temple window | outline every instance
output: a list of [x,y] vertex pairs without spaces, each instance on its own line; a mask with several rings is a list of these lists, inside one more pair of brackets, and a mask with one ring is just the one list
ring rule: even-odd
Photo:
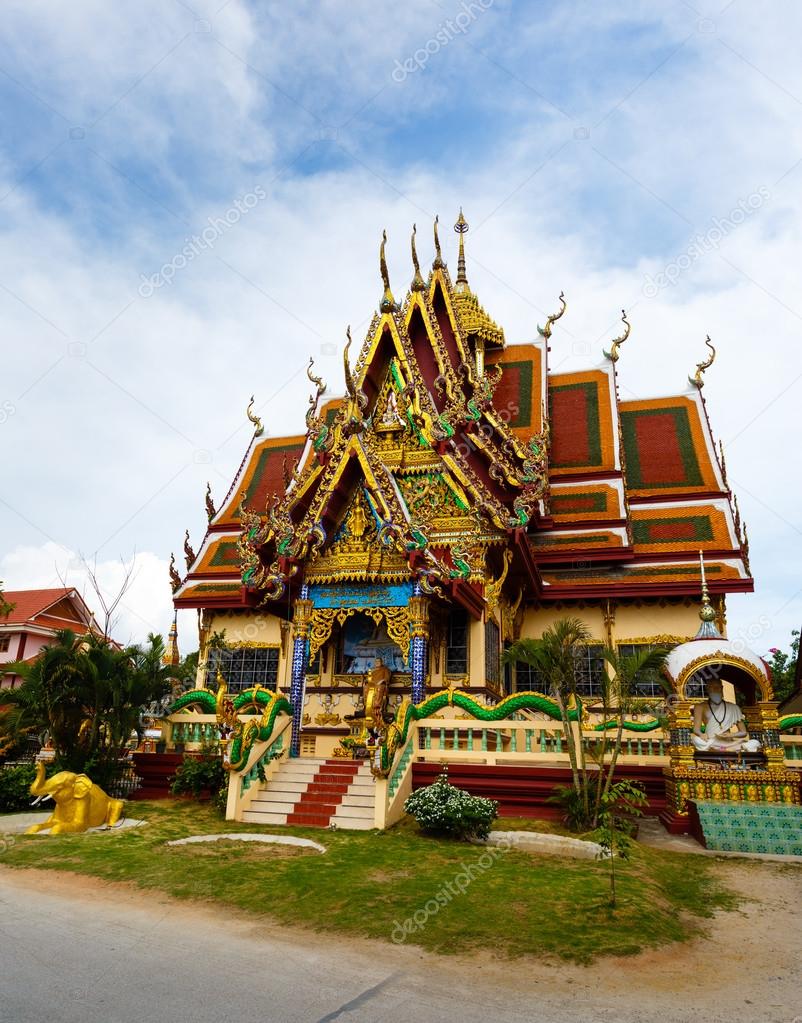
[[[659,673],[653,670],[651,673],[643,673],[636,683],[634,695],[646,698],[657,698],[664,697],[666,693],[665,686],[661,683]],[[674,648],[675,644],[628,644],[624,643],[617,646],[619,656],[625,657],[648,651],[658,647],[669,650]]]
[[226,681],[229,692],[239,692],[258,684],[266,688],[275,688],[278,676],[279,646],[243,646],[209,650],[206,683],[208,688],[215,689],[218,669]]
[[603,645],[587,644],[579,648],[577,655],[576,691],[579,696],[600,696],[602,692],[602,683],[604,675],[605,662],[602,656]]
[[486,682],[497,686],[500,680],[500,631],[498,625],[492,620],[488,620],[485,624],[485,678]]
[[468,670],[468,623],[467,612],[461,608],[452,608],[449,615],[446,642],[445,675],[466,675]]
[[518,661],[515,665],[515,689],[519,692],[548,692],[549,688],[548,684],[543,678],[536,667],[526,662]]

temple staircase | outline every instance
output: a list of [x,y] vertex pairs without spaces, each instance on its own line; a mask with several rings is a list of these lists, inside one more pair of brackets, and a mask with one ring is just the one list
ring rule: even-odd
[[709,850],[776,855],[802,856],[802,806],[777,803],[759,802],[709,801],[697,800],[689,804],[691,832]]
[[266,825],[291,825],[326,828],[333,825],[339,828],[355,830],[371,830],[374,826],[375,786],[369,765],[364,761],[338,760],[305,757],[285,760],[267,785],[260,785],[242,818],[245,822]]

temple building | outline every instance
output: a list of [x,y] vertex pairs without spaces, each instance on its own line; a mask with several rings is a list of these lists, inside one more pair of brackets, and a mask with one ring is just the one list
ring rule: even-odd
[[[620,335],[583,371],[566,373],[550,370],[553,324],[567,313],[563,296],[534,341],[513,343],[483,306],[467,280],[464,244],[467,224],[460,211],[457,274],[452,280],[434,223],[434,262],[424,278],[412,234],[412,282],[401,304],[392,292],[382,244],[380,305],[357,352],[348,331],[344,354],[344,396],[325,399],[327,388],[308,363],[312,387],[303,432],[268,437],[250,405],[253,435],[228,493],[216,508],[207,488],[207,528],[196,554],[186,533],[184,575],[171,566],[175,607],[199,610],[201,649],[198,686],[213,691],[222,677],[230,694],[258,685],[285,693],[293,707],[293,753],[327,758],[336,751],[361,700],[360,682],[378,657],[389,672],[389,708],[449,687],[467,691],[489,704],[518,691],[540,688],[528,666],[502,666],[502,650],[518,637],[536,637],[554,620],[571,615],[584,620],[593,636],[585,648],[579,690],[590,706],[600,684],[602,647],[678,646],[695,637],[698,627],[701,550],[718,632],[726,636],[726,594],[752,591],[747,535],[727,480],[723,451],[717,450],[703,395],[704,374],[715,356],[712,344],[683,389],[667,396],[622,401],[618,388],[619,359],[631,331],[625,314]],[[658,682],[643,680],[644,700],[663,693]]]

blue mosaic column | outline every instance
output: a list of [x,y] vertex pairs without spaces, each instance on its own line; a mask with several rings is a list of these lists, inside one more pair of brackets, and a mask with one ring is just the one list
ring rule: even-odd
[[290,701],[293,715],[290,757],[297,757],[300,752],[300,741],[305,689],[306,676],[308,665],[308,635],[312,603],[309,599],[309,586],[303,583],[300,593],[300,599],[296,602],[294,610],[293,648],[291,676]]
[[424,700],[426,693],[426,679],[428,663],[427,651],[428,635],[428,622],[429,612],[428,599],[422,595],[420,585],[416,583],[408,605],[409,611],[411,674],[412,702],[416,705]]

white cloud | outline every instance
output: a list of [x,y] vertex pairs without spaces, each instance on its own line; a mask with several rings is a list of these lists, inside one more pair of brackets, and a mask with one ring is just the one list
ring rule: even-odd
[[[124,626],[139,638],[170,623],[166,562],[189,526],[196,549],[204,529],[203,492],[208,478],[218,502],[225,493],[250,436],[243,409],[253,391],[269,433],[300,430],[309,386],[302,372],[310,353],[335,394],[341,389],[341,360],[326,353],[332,341],[340,352],[347,322],[359,339],[380,295],[377,250],[382,227],[388,228],[391,279],[398,297],[411,279],[407,238],[415,220],[422,263],[431,257],[430,216],[439,210],[452,265],[455,240],[448,224],[461,203],[472,226],[467,241],[471,283],[512,342],[530,338],[565,288],[570,310],[555,330],[551,366],[566,370],[597,360],[626,306],[634,327],[618,365],[623,396],[666,393],[683,388],[711,333],[719,353],[705,389],[714,432],[725,440],[730,477],[750,527],[757,594],[733,599],[730,626],[742,629],[765,614],[774,624],[765,645],[784,645],[798,618],[799,501],[788,447],[799,419],[797,260],[802,212],[795,161],[801,156],[797,111],[802,82],[793,44],[802,15],[734,4],[710,32],[700,31],[693,11],[653,14],[653,4],[633,3],[611,13],[577,4],[521,22],[500,2],[401,86],[390,73],[451,11],[426,3],[398,7],[388,34],[381,5],[302,7],[292,16],[232,0],[218,20],[210,4],[190,4],[214,29],[202,34],[183,5],[141,4],[136,11],[86,3],[65,14],[53,3],[13,4],[3,20],[20,78],[52,105],[83,121],[130,89],[89,142],[108,162],[123,162],[133,184],[83,149],[62,149],[43,167],[53,195],[22,176],[10,150],[0,163],[0,194],[17,187],[0,205],[0,315],[3,319],[0,400],[14,409],[0,425],[4,472],[2,537],[7,550],[32,552],[15,567],[52,577],[53,544],[97,555],[110,574],[118,552],[137,549],[147,593]],[[171,259],[191,234],[258,183],[268,197],[150,299],[137,295],[140,279]],[[659,295],[647,300],[642,286],[739,200],[764,185],[770,201]],[[104,198],[86,208],[76,168],[97,179]],[[193,36],[137,85],[136,80],[187,30]],[[308,109],[342,127],[330,141]],[[107,212],[113,226],[107,237],[86,215]],[[550,108],[533,88],[570,110],[573,120]],[[573,139],[577,122],[590,125],[590,139]],[[276,180],[275,173],[307,147],[306,155]],[[490,111],[499,128],[471,118]],[[45,152],[51,128],[34,142]],[[370,99],[363,115],[341,124]]]
[[[130,583],[112,618],[111,633],[116,640],[124,645],[144,641],[148,633],[160,633],[166,640],[173,614],[166,562],[150,552],[139,552],[125,560],[98,560],[90,564],[107,607],[115,600],[130,574]],[[76,553],[53,542],[47,542],[40,546],[17,546],[0,558],[0,578],[6,590],[48,588],[68,585],[78,590],[102,627],[105,619],[102,605],[94,591],[87,565]],[[179,612],[179,645],[183,655],[197,648],[197,625],[195,611]]]

